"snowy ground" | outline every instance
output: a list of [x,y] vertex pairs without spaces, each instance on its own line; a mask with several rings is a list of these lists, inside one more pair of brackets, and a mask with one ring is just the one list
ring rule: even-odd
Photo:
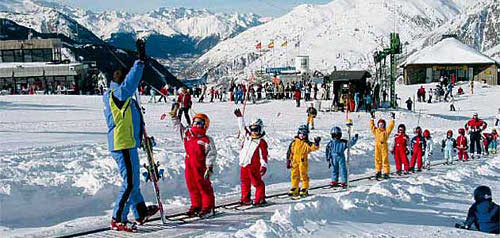
[[[9,236],[51,236],[74,230],[76,224],[85,228],[106,226],[120,182],[115,165],[107,150],[101,98],[84,96],[0,96],[0,203],[0,233]],[[218,225],[196,225],[161,231],[164,236],[198,236],[201,229],[216,237],[235,236],[239,237],[256,236],[260,237],[321,236],[372,237],[417,237],[425,236],[450,237],[484,235],[451,228],[457,219],[463,219],[468,207],[472,202],[472,189],[480,184],[489,185],[493,190],[495,201],[500,199],[499,173],[500,163],[498,157],[458,168],[437,168],[429,173],[406,179],[380,182],[372,186],[361,184],[348,193],[318,195],[300,203],[284,201],[275,206],[250,211],[246,214],[236,214],[208,221]],[[454,130],[463,125],[473,112],[477,112],[491,125],[497,111],[500,87],[481,87],[476,85],[475,95],[458,97],[456,101],[457,112],[450,112],[448,103],[417,104],[417,113],[400,110],[396,116],[396,124],[404,123],[411,129],[418,124],[432,131],[436,148],[448,129]],[[284,165],[286,149],[298,126],[305,121],[305,105],[296,109],[292,101],[265,101],[255,105],[247,105],[247,119],[257,115],[264,120],[270,149],[270,170],[265,177],[269,192],[286,190],[289,185],[289,174]],[[177,134],[172,131],[171,122],[163,122],[158,119],[171,105],[161,104],[146,104],[146,122],[151,135],[157,140],[156,157],[166,169],[166,178],[159,183],[169,211],[177,211],[189,203],[184,183],[183,166],[183,150]],[[207,113],[211,119],[210,133],[219,148],[214,184],[217,199],[227,199],[239,192],[239,169],[237,161],[239,146],[236,136],[236,121],[232,113],[235,104],[228,103],[194,104],[194,112]],[[360,133],[360,142],[354,147],[351,171],[356,177],[373,171],[373,141],[368,129],[369,115],[365,113],[352,113],[356,133]],[[345,125],[345,114],[340,113],[320,113],[312,136],[323,136],[321,152],[313,153],[310,159],[310,175],[316,184],[325,183],[330,173],[324,160],[324,147],[327,142],[329,128],[333,125]],[[415,92],[418,86],[398,87],[398,92],[404,100]],[[142,184],[142,190],[148,201],[154,201],[150,184]],[[433,155],[437,161],[442,155],[438,149]],[[389,117],[389,113],[379,112],[377,116]]]

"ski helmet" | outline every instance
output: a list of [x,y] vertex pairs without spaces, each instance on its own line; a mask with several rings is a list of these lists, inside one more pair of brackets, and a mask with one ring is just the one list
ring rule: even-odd
[[255,132],[259,135],[262,134],[264,125],[262,120],[258,118],[253,118],[249,126],[250,132]]
[[452,130],[448,130],[447,133],[447,137],[450,138],[453,136],[453,131]]
[[495,128],[492,129],[492,134],[497,134],[497,129]]
[[474,198],[476,202],[480,202],[486,200],[490,200],[491,202],[492,197],[492,193],[490,188],[487,186],[478,186],[474,191]]
[[403,133],[406,132],[406,126],[404,124],[400,124],[399,126],[398,124],[398,131],[401,131],[401,129]]
[[205,114],[195,114],[193,117],[193,125],[201,125],[201,128],[205,129],[205,130],[209,128],[210,122],[210,121],[207,115]]
[[420,135],[422,132],[422,130],[420,126],[417,126],[414,131],[415,134]]
[[424,129],[423,135],[426,139],[427,138],[431,136],[430,132],[427,128],[425,131]]
[[309,134],[309,130],[307,125],[302,125],[300,126],[299,127],[297,133],[298,134],[302,134],[307,136]]
[[476,111],[474,114],[473,112],[473,117],[478,117],[478,113]]
[[386,126],[386,121],[383,119],[379,119],[377,123],[377,127],[378,125],[379,127],[382,122],[384,129]]
[[458,132],[460,135],[464,135],[465,133],[465,129],[464,128],[460,128],[459,127]]
[[342,132],[340,127],[336,126],[335,126],[333,127],[332,127],[330,131],[332,138],[339,139],[342,137]]

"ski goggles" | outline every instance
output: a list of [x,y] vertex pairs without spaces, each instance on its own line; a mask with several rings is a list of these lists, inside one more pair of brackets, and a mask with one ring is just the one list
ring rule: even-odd
[[257,126],[251,126],[249,127],[250,131],[251,132],[260,133],[261,129],[261,127]]
[[201,119],[196,119],[193,121],[193,125],[199,127],[204,128],[205,126],[205,121]]
[[310,133],[308,131],[304,130],[299,130],[297,134],[299,135],[303,135],[306,136]]

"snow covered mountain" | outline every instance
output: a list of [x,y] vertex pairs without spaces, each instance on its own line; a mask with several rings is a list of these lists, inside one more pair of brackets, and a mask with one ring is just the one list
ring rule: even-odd
[[[136,32],[141,32],[140,36],[148,38],[150,47],[149,51],[155,56],[164,58],[169,55],[190,54],[200,54],[208,50],[220,41],[234,36],[248,28],[262,23],[259,16],[252,14],[239,14],[213,13],[207,10],[197,10],[182,8],[162,8],[142,14],[117,11],[104,11],[99,13],[71,7],[57,3],[33,0],[0,0],[0,10],[5,11],[0,13],[0,17],[11,19],[24,26],[30,26],[41,32],[52,32],[56,30],[54,26],[64,26],[68,24],[57,19],[72,19],[80,24],[100,38],[120,47],[129,48],[134,47]],[[66,35],[71,37],[71,33]]]
[[[331,71],[335,66],[339,69],[369,69],[373,62],[372,55],[375,50],[380,49],[388,43],[389,33],[393,31],[399,32],[403,45],[407,42],[411,45],[423,39],[442,25],[446,25],[445,29],[454,27],[464,32],[463,36],[473,38],[479,34],[486,37],[477,37],[477,46],[482,45],[486,49],[500,38],[493,32],[498,23],[498,18],[492,17],[484,22],[483,16],[498,15],[498,8],[489,10],[485,3],[494,4],[492,0],[483,0],[482,8],[478,9],[479,14],[472,14],[470,19],[458,25],[450,24],[444,24],[454,19],[467,18],[467,11],[474,12],[472,7],[459,0],[403,0],[399,1],[385,0],[336,0],[324,5],[300,5],[288,14],[262,25],[250,29],[234,38],[222,42],[198,59],[193,68],[205,67],[209,68],[221,64],[214,72],[218,74],[242,74],[249,75],[251,71],[261,67],[278,66],[284,66],[286,61],[290,65],[294,57],[299,54],[310,55],[311,69],[326,72]],[[264,49],[262,54],[254,47],[258,42],[262,42]],[[266,48],[272,38],[275,43],[274,51]],[[280,47],[284,41],[288,41],[288,47]],[[491,22],[487,28],[483,23],[487,21]]]

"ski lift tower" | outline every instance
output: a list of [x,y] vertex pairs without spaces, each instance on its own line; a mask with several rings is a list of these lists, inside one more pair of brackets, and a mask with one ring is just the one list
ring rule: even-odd
[[[390,47],[386,48],[381,51],[376,51],[373,56],[376,68],[376,76],[381,84],[386,85],[384,86],[390,85],[390,91],[389,95],[390,103],[390,107],[396,108],[396,103],[395,84],[397,71],[396,73],[397,68],[396,55],[402,53],[402,48],[400,39],[398,33],[390,33]],[[386,67],[386,58],[390,55],[390,77],[387,76],[384,71]]]

